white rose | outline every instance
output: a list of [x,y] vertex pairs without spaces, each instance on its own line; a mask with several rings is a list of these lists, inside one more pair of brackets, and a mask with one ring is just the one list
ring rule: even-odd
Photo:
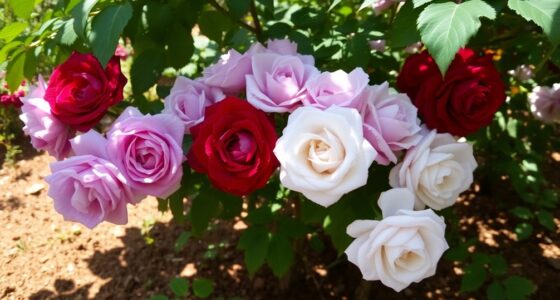
[[283,185],[292,190],[300,192],[312,201],[326,207],[336,202],[346,193],[366,184],[368,175],[368,169],[377,155],[376,151],[363,137],[362,120],[358,111],[354,109],[332,106],[324,111],[313,107],[302,107],[297,109],[289,116],[288,123],[281,138],[277,141],[274,152],[281,165],[280,178]]
[[425,135],[418,145],[408,150],[402,162],[396,165],[390,172],[389,180],[391,187],[406,187],[416,195],[416,209],[422,209],[426,205],[433,209],[439,210],[453,205],[460,193],[468,189],[473,181],[473,172],[477,165],[473,155],[473,150],[471,144],[458,142],[449,134],[439,134],[434,130]]
[[412,211],[414,204],[414,196],[407,188],[396,188],[380,194],[379,205],[383,212],[384,219],[380,221],[370,220],[356,220],[347,227],[347,234],[356,238],[345,251],[349,261],[358,266],[365,280],[379,280],[385,285],[398,292],[405,288],[413,282],[418,282],[435,274],[437,264],[443,253],[449,248],[445,238],[445,222],[430,209],[419,211]]

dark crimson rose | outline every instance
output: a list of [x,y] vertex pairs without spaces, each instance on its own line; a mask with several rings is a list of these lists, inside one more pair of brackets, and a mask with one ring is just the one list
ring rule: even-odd
[[127,81],[121,70],[119,57],[113,56],[104,70],[97,58],[91,54],[82,54],[75,51],[65,62],[57,67],[52,74],[46,91],[45,98],[50,104],[52,114],[63,123],[79,131],[85,132],[95,126],[105,114],[108,108],[123,100],[123,89]]
[[277,167],[278,162],[273,153],[276,141],[278,139],[273,122],[265,113],[255,108],[245,101],[234,97],[226,97],[225,99],[206,108],[203,122],[191,128],[193,143],[188,155],[188,162],[195,171],[206,174],[214,186],[226,192],[239,196],[246,195],[264,186]]
[[436,129],[440,132],[447,132],[454,135],[463,136],[470,134],[487,125],[491,122],[495,113],[506,99],[505,86],[493,64],[490,56],[480,56],[470,49],[460,49],[443,79],[435,62],[427,51],[408,57],[397,79],[397,85],[400,91],[407,93],[417,108],[420,115],[429,128]]

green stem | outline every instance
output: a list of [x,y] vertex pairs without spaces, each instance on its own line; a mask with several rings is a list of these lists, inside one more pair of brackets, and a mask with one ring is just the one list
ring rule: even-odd
[[250,13],[253,19],[254,27],[255,31],[254,31],[258,41],[263,42],[264,42],[262,32],[263,34],[262,29],[258,15],[256,8],[255,1],[253,0],[250,3]]
[[242,21],[233,17],[230,13],[215,0],[210,0],[207,2],[219,12],[225,15],[231,19],[232,21],[254,33],[257,37],[258,39],[259,34],[260,34],[255,27],[253,27]]

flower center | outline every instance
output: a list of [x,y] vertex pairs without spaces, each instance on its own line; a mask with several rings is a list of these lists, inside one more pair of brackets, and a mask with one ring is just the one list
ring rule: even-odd
[[312,169],[319,173],[326,174],[330,174],[334,173],[345,157],[345,151],[339,139],[327,129],[323,129],[322,132],[309,141],[307,151],[308,161]]

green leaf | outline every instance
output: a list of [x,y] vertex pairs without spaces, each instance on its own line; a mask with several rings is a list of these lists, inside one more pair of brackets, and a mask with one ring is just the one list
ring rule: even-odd
[[267,256],[269,250],[270,240],[269,234],[265,227],[261,226],[251,226],[244,231],[240,237],[238,247],[244,251],[244,258],[249,274],[252,275],[263,265]]
[[489,266],[490,272],[494,275],[498,276],[503,275],[507,272],[508,265],[506,260],[505,260],[503,256],[499,255],[494,255],[496,256],[492,256],[490,261],[489,262]]
[[517,236],[517,239],[518,241],[523,240],[528,238],[532,235],[533,231],[533,227],[531,224],[527,223],[521,223],[517,225],[514,230]]
[[22,45],[23,45],[23,43],[19,41],[12,41],[12,42],[5,45],[0,49],[0,64],[2,64],[8,57],[12,51]]
[[91,31],[88,36],[94,55],[98,58],[102,66],[105,66],[114,54],[118,43],[119,37],[125,27],[132,16],[133,10],[131,5],[127,2],[122,4],[109,6],[105,8],[97,15],[93,18]]
[[331,4],[328,9],[328,11],[330,11],[339,4],[342,0],[334,0]]
[[293,247],[288,239],[283,235],[277,234],[272,236],[270,243],[267,259],[267,263],[271,268],[273,272],[277,277],[281,277],[289,270],[293,263],[294,255]]
[[414,4],[414,8],[417,8],[426,4],[432,1],[433,0],[412,0],[413,4]]
[[131,67],[131,79],[132,89],[134,94],[140,94],[144,92],[154,85],[159,78],[165,66],[164,59],[164,54],[161,49],[150,49],[141,53],[135,58]]
[[508,300],[520,300],[525,299],[531,294],[535,291],[535,287],[533,283],[529,280],[523,277],[517,276],[512,276],[508,278],[503,282],[506,292],[506,296]]
[[238,19],[245,15],[248,11],[250,6],[251,0],[227,0],[227,4],[229,9],[230,14],[233,18]]
[[486,291],[487,298],[490,300],[505,300],[506,298],[505,294],[505,290],[502,284],[496,281],[493,282],[493,283],[489,285]]
[[35,49],[31,48],[26,51],[26,55],[24,67],[24,77],[30,79],[35,77],[37,70],[37,66],[38,60]]
[[167,47],[166,52],[166,56],[168,64],[173,67],[179,69],[186,65],[189,61],[194,52],[194,41],[191,35],[191,30],[186,28],[176,21],[168,30],[166,38]]
[[468,247],[471,246],[467,243],[463,243],[455,247],[449,249],[444,255],[445,258],[449,260],[458,261],[462,261],[466,260],[469,254]]
[[0,31],[0,39],[4,40],[7,44],[8,43],[14,39],[25,30],[28,26],[28,24],[24,23],[15,22],[7,25],[3,28]]
[[551,231],[555,231],[557,228],[557,226],[551,213],[547,211],[543,210],[539,210],[537,213],[537,218],[539,223],[544,227]]
[[556,44],[560,43],[560,1],[554,0],[509,0],[508,3],[509,7],[528,21],[532,21],[542,28],[552,43]]
[[407,1],[401,8],[395,18],[394,23],[391,27],[389,34],[389,42],[392,48],[404,47],[408,46],[412,44],[420,41],[420,35],[418,31],[416,23],[420,13],[420,11],[413,8],[412,2]]
[[202,278],[198,278],[194,280],[193,285],[193,289],[195,296],[202,298],[206,298],[213,292],[214,288],[214,282],[208,279]]
[[185,278],[175,277],[177,278],[173,278],[169,284],[169,286],[172,291],[175,295],[179,297],[183,297],[187,295],[188,293],[189,287],[189,283]]
[[462,278],[461,282],[461,286],[460,291],[465,292],[474,291],[481,287],[484,282],[486,278],[486,271],[484,265],[478,263],[474,263],[469,265],[465,268],[465,272]]
[[9,61],[7,67],[6,81],[11,92],[15,92],[19,87],[24,78],[24,69],[26,56],[23,52],[18,54]]
[[190,217],[192,225],[193,233],[197,235],[201,234],[207,228],[209,223],[211,219],[219,214],[220,208],[220,202],[212,188],[207,188],[202,190],[198,196],[193,199],[191,208],[190,213]]
[[175,252],[178,252],[182,250],[185,246],[189,240],[192,234],[188,231],[183,231],[180,235],[175,242],[174,247]]
[[99,0],[84,0],[81,2],[72,9],[72,15],[75,20],[74,25],[74,30],[80,38],[85,39],[85,31],[88,18],[91,11],[98,1]]
[[534,217],[532,212],[527,208],[525,207],[518,206],[511,209],[510,208],[510,213],[519,218],[525,220],[529,220],[533,218]]
[[149,298],[149,300],[168,300],[169,298],[167,296],[159,294],[155,295],[154,295]]
[[32,12],[35,5],[35,0],[7,0],[10,5],[16,16],[23,19],[28,19],[30,16]]
[[169,203],[169,207],[172,213],[174,221],[180,224],[184,223],[185,219],[184,209],[184,205],[183,200],[185,195],[179,190],[180,191],[176,192],[170,196],[168,201]]
[[221,43],[224,35],[233,25],[229,18],[223,16],[220,12],[214,11],[206,11],[201,13],[198,23],[201,33],[208,37],[210,39],[219,43]]
[[471,36],[477,32],[481,24],[479,18],[483,17],[495,19],[495,9],[482,0],[471,0],[458,4],[453,2],[437,3],[433,3],[427,6],[420,14],[418,21],[418,28],[423,42],[427,47],[430,53],[434,58],[442,73],[444,75],[448,67],[453,60],[458,50],[466,44]]
[[359,8],[359,10],[361,10],[374,4],[377,0],[365,0],[361,5]]
[[164,199],[158,198],[158,211],[163,213],[167,211],[169,206],[169,199]]
[[56,39],[60,44],[69,46],[73,44],[76,40],[77,36],[74,30],[73,25],[75,21],[74,19],[70,19],[65,21],[64,21],[62,26],[58,29],[56,36]]

